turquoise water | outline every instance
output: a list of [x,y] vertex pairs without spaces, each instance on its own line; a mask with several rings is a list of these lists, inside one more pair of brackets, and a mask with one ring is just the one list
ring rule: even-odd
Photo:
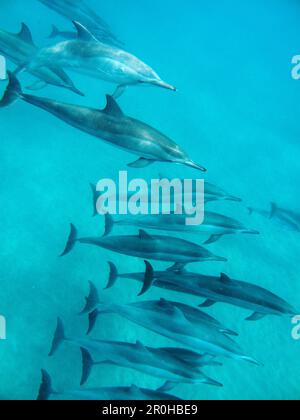
[[[208,168],[207,180],[223,187],[244,200],[243,204],[221,202],[208,205],[210,209],[229,215],[260,231],[260,236],[230,236],[209,247],[212,251],[229,259],[229,263],[205,263],[192,265],[192,270],[217,276],[221,271],[235,278],[258,284],[271,290],[299,308],[300,303],[299,260],[300,247],[299,234],[287,231],[259,216],[249,217],[246,206],[267,208],[272,200],[289,209],[300,209],[297,180],[300,176],[299,103],[300,82],[291,78],[291,58],[300,53],[299,34],[300,3],[295,0],[198,1],[154,0],[147,2],[117,0],[102,2],[88,1],[109,22],[116,33],[126,44],[126,48],[151,65],[164,79],[178,87],[178,94],[154,88],[132,88],[118,101],[125,113],[146,122],[167,134],[186,149],[192,158]],[[82,307],[90,280],[98,285],[102,301],[135,302],[138,286],[132,281],[121,281],[110,291],[101,292],[107,281],[107,260],[113,260],[121,272],[144,270],[143,261],[79,245],[67,258],[58,258],[66,239],[71,221],[77,225],[80,232],[95,235],[104,231],[101,217],[93,219],[89,183],[104,177],[116,177],[134,157],[75,130],[44,112],[25,103],[19,102],[0,112],[1,136],[0,146],[1,230],[0,261],[0,313],[7,318],[7,341],[0,341],[0,399],[31,399],[36,398],[42,366],[50,372],[56,387],[63,390],[78,387],[80,376],[80,356],[76,349],[64,346],[52,360],[47,357],[58,314],[64,320],[69,335],[82,336],[86,330],[87,320],[76,315]],[[227,360],[222,368],[208,368],[206,373],[224,384],[222,390],[205,386],[178,386],[172,393],[185,399],[300,399],[300,342],[291,340],[291,319],[268,317],[254,324],[243,321],[250,311],[219,304],[206,311],[240,334],[238,341],[244,351],[262,362],[263,368]],[[22,21],[28,24],[38,45],[44,45],[52,23],[68,29],[67,22],[35,0],[14,0],[0,4],[0,27],[16,33]],[[93,333],[94,338],[134,342],[138,339],[147,345],[159,346],[175,344],[114,315],[104,315]],[[105,103],[105,93],[113,93],[114,85],[72,74],[75,84],[87,94],[83,99],[56,87],[47,87],[41,94],[55,99],[102,108]],[[161,380],[118,367],[103,366],[95,368],[88,387],[105,386],[136,385],[155,389],[162,384]],[[167,164],[156,164],[144,170],[128,170],[131,176],[155,177],[161,172],[173,177],[199,176],[195,171]],[[200,304],[198,299],[153,288],[144,299],[170,298],[191,304]],[[20,77],[24,85],[34,79],[24,73]],[[136,229],[120,228],[118,232],[135,233]],[[167,267],[158,263],[155,268]],[[6,83],[0,83],[1,92]]]

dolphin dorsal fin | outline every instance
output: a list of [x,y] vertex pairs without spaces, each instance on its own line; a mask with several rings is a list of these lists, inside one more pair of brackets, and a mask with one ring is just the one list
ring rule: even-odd
[[223,273],[221,273],[220,278],[222,283],[227,284],[231,283],[231,281],[230,277]]
[[139,238],[145,240],[145,239],[149,240],[153,240],[153,237],[145,231],[144,230],[140,230],[139,233]]
[[78,40],[89,42],[90,41],[97,42],[97,40],[93,34],[84,26],[80,23],[76,21],[73,21],[73,24],[77,32],[78,38]]
[[107,103],[105,109],[102,111],[109,115],[116,117],[120,117],[119,118],[124,116],[123,112],[113,97],[109,95],[106,96]]
[[27,43],[32,45],[35,46],[33,40],[31,32],[27,25],[24,23],[22,23],[21,29],[19,33],[17,35],[20,39]]
[[137,340],[136,343],[136,348],[143,351],[147,351],[146,347],[144,345],[141,341]]

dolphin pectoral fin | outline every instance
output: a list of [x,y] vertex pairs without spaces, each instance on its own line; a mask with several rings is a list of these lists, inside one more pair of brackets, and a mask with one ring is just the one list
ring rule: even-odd
[[126,166],[133,168],[144,168],[149,166],[153,164],[156,161],[144,158],[141,158],[136,161],[129,164]]
[[222,238],[224,236],[220,234],[218,235],[212,235],[202,244],[207,245],[208,245],[216,242]]
[[201,308],[207,308],[212,306],[216,304],[216,302],[212,300],[209,299],[207,300],[203,303],[198,306]]
[[35,82],[31,85],[27,86],[28,91],[29,90],[36,91],[43,89],[49,85],[46,82],[38,80],[38,81]]
[[140,296],[144,295],[152,286],[154,281],[154,270],[151,264],[147,261],[145,261],[146,269],[145,273],[144,282],[141,292],[137,295]]
[[165,393],[173,390],[177,385],[177,383],[175,382],[170,381],[166,381],[162,386],[157,389],[158,392],[162,392]]
[[268,315],[254,312],[252,315],[247,318],[246,317],[246,321],[257,321],[262,319],[266,316]]
[[124,93],[126,91],[127,87],[127,85],[118,85],[116,89],[112,96],[115,100],[119,99]]

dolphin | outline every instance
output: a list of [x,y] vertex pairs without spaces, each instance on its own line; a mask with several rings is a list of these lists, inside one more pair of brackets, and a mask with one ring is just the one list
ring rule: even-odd
[[216,256],[206,249],[196,244],[179,238],[155,235],[152,236],[143,230],[139,230],[139,235],[133,236],[115,236],[79,238],[76,227],[71,223],[70,233],[64,250],[61,256],[67,255],[74,247],[78,243],[100,247],[117,253],[146,259],[172,262],[181,266],[193,262],[216,261],[220,261],[227,262],[226,258]]
[[4,107],[9,105],[19,99],[44,110],[70,125],[90,135],[103,140],[112,145],[139,156],[138,160],[128,165],[134,168],[143,168],[155,162],[166,162],[180,164],[206,172],[206,169],[192,161],[178,145],[155,129],[139,121],[126,116],[124,114],[116,102],[111,96],[107,96],[107,105],[103,111],[76,105],[67,104],[45,98],[29,95],[23,93],[19,82],[15,75],[9,73],[9,83],[5,93],[0,103],[0,107]]
[[133,55],[119,48],[100,42],[82,25],[78,22],[74,22],[78,35],[76,39],[67,40],[52,46],[41,49],[32,60],[25,65],[30,68],[34,68],[42,66],[47,66],[54,62],[62,67],[69,68],[80,73],[115,84],[117,84],[117,89],[113,95],[116,99],[122,94],[126,87],[137,85],[151,85],[174,91],[176,91],[175,87],[163,81],[153,69]]
[[249,214],[251,215],[256,213],[263,217],[272,221],[278,225],[286,230],[294,232],[300,232],[300,214],[297,221],[297,213],[282,209],[278,207],[275,203],[271,203],[270,210],[266,210],[250,207],[248,207]]
[[[82,374],[81,385],[84,385],[87,381],[94,365],[110,364],[133,369],[165,380],[164,388],[160,388],[160,390],[168,388],[181,383],[185,383],[197,385],[202,384],[221,386],[221,384],[207,377],[200,369],[205,366],[220,366],[220,364],[214,361],[211,357],[207,357],[194,352],[182,349],[154,348],[144,346],[141,342],[137,341],[135,344],[123,342],[85,339],[69,338],[65,337],[64,327],[60,318],[58,318],[57,325],[52,344],[50,356],[53,356],[62,343],[66,342],[76,347],[81,347],[82,363]],[[96,363],[93,359],[93,355],[97,359]]]
[[108,400],[132,401],[137,400],[180,400],[180,399],[164,392],[140,388],[134,385],[130,387],[106,387],[90,389],[77,389],[60,392],[55,391],[52,386],[52,379],[46,370],[42,370],[42,381],[39,390],[37,400],[49,400],[51,396],[56,398],[69,400],[71,398],[77,400],[105,401]]
[[252,311],[252,315],[245,319],[248,321],[257,321],[268,315],[285,316],[283,315],[293,316],[299,312],[288,303],[271,292],[259,286],[245,282],[234,280],[223,273],[218,277],[198,274],[182,269],[167,271],[155,271],[149,262],[145,261],[146,269],[145,273],[137,273],[119,274],[117,268],[113,263],[109,263],[110,269],[109,281],[106,288],[111,288],[116,282],[118,278],[132,279],[143,283],[143,287],[139,295],[143,295],[153,286],[164,289],[201,297],[208,299],[199,307],[209,307],[218,302],[229,304]]
[[[0,51],[6,58],[10,60],[19,67],[22,67],[25,62],[35,55],[38,49],[34,44],[30,30],[25,23],[22,23],[21,29],[16,35],[0,29]],[[59,87],[67,89],[84,97],[84,94],[76,88],[74,84],[70,78],[61,68],[53,64],[50,66],[33,69],[28,69],[31,74],[39,80],[27,88],[33,90],[37,90],[42,88],[49,84]]]
[[[111,262],[109,262],[110,273],[108,282],[105,290],[109,289],[114,286],[118,278],[134,279],[143,283],[143,287],[138,296],[143,296],[153,285],[159,287],[162,282],[160,284],[156,278],[156,274],[148,261],[145,261],[146,267],[145,273],[139,273],[119,274],[116,266]],[[170,304],[181,310],[186,318],[190,321],[196,323],[206,323],[210,328],[214,329],[223,334],[238,336],[238,334],[223,325],[216,319],[204,312],[192,306],[177,302],[169,301]],[[83,312],[87,313],[94,309],[93,304],[94,301],[100,301],[96,290],[92,283],[90,283],[90,294],[87,300],[87,305]],[[174,269],[170,270],[161,272],[164,273],[169,273],[171,278]],[[181,291],[180,287],[175,291],[181,292],[184,288],[184,284]]]
[[[220,332],[207,323],[203,322],[196,322],[191,309],[187,309],[187,305],[175,304],[164,299],[152,301],[147,301],[121,305],[113,303],[107,304],[100,303],[97,295],[91,293],[95,290],[95,286],[93,286],[84,309],[81,313],[89,313],[89,323],[88,334],[92,331],[100,314],[117,314],[130,321],[151,331],[177,342],[198,353],[208,354],[212,356],[229,358],[240,361],[246,361],[255,364],[259,364],[256,360],[245,355],[235,341],[225,334]],[[94,310],[90,312],[91,308],[95,308]]]
[[259,234],[258,230],[248,229],[241,223],[234,219],[217,213],[206,211],[204,214],[204,220],[202,224],[197,226],[191,226],[186,224],[186,215],[173,212],[171,214],[149,215],[142,215],[132,216],[128,215],[120,219],[115,219],[110,215],[106,213],[105,220],[105,235],[110,234],[114,226],[114,225],[125,226],[133,226],[145,229],[168,231],[172,232],[191,233],[196,234],[209,235],[209,239],[203,243],[206,244],[210,244],[217,241],[225,235],[236,234]]
[[97,13],[88,6],[84,0],[38,0],[43,4],[56,12],[64,17],[70,21],[79,21],[92,32],[95,37],[101,41],[110,44],[118,46],[122,44],[115,35],[114,35],[109,26]]

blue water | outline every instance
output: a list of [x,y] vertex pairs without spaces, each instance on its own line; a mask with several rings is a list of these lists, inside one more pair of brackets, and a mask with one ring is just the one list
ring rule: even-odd
[[[299,260],[300,250],[299,234],[287,231],[259,216],[248,217],[247,205],[267,208],[272,200],[287,208],[299,209],[300,150],[299,137],[299,103],[300,83],[291,78],[291,58],[300,53],[299,32],[300,5],[297,0],[256,0],[202,1],[154,0],[150,2],[115,0],[104,2],[87,0],[110,24],[116,33],[126,44],[126,48],[151,65],[164,79],[178,87],[178,94],[154,88],[132,88],[118,101],[125,113],[146,122],[167,134],[186,149],[192,158],[208,168],[206,179],[223,187],[244,200],[243,204],[218,202],[209,208],[231,216],[262,232],[260,236],[229,236],[209,247],[212,251],[229,259],[229,263],[204,263],[191,266],[194,271],[215,275],[223,271],[234,278],[258,284],[271,290],[299,308],[300,304]],[[86,329],[86,319],[76,315],[83,304],[90,279],[98,285],[102,300],[128,303],[136,300],[138,285],[130,281],[119,282],[110,292],[101,292],[107,281],[107,260],[113,260],[121,272],[144,270],[143,261],[80,245],[67,258],[58,258],[66,239],[71,220],[77,225],[80,232],[95,235],[104,231],[101,217],[93,219],[89,183],[104,177],[115,177],[134,157],[73,129],[44,112],[25,103],[19,102],[0,112],[0,189],[1,193],[0,290],[0,313],[7,318],[7,341],[0,341],[0,399],[32,399],[36,397],[40,379],[40,369],[45,368],[50,372],[56,387],[62,390],[79,387],[80,359],[78,350],[65,346],[51,360],[47,356],[58,314],[64,320],[69,335],[82,336]],[[300,343],[291,339],[292,324],[289,318],[268,317],[256,323],[243,321],[250,312],[220,303],[207,311],[240,334],[238,341],[244,351],[262,362],[263,368],[225,359],[223,368],[207,368],[207,373],[225,385],[222,389],[205,386],[178,386],[172,393],[185,399],[300,399]],[[63,28],[72,29],[65,20],[35,0],[1,1],[0,10],[0,27],[17,33],[21,22],[28,24],[38,45],[45,45],[52,22]],[[94,338],[134,342],[138,339],[147,345],[159,346],[175,344],[114,315],[103,315],[93,334]],[[75,84],[87,94],[83,99],[56,87],[47,87],[41,94],[55,99],[102,108],[105,103],[105,93],[113,93],[114,85],[72,74]],[[134,385],[156,389],[163,381],[130,370],[107,366],[98,366],[89,381],[88,387]],[[198,176],[195,171],[167,164],[156,164],[144,170],[129,170],[131,176],[155,177],[161,172],[170,176]],[[200,300],[154,288],[144,299],[170,298],[191,304],[199,304]],[[23,85],[34,79],[25,73],[20,76]],[[128,233],[136,230],[122,228],[118,232]],[[154,264],[158,269],[166,264]]]

